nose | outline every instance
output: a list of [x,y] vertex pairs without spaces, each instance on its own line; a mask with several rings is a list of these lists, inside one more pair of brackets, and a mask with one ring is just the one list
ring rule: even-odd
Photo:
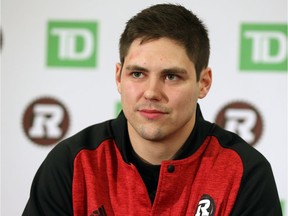
[[163,83],[155,78],[150,78],[147,82],[146,88],[144,94],[144,98],[147,100],[151,100],[160,101],[162,99],[163,95]]

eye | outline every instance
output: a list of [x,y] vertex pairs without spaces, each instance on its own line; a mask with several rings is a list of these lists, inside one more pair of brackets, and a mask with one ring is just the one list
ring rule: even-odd
[[131,73],[133,78],[142,78],[143,77],[143,73],[141,72],[133,72]]
[[170,81],[178,80],[179,77],[177,75],[173,74],[167,74],[166,77],[167,80],[172,80]]

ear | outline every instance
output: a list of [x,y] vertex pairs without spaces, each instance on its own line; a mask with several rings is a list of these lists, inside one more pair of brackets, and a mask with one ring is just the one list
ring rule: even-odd
[[203,98],[207,95],[210,89],[212,82],[212,72],[211,68],[210,68],[206,67],[208,68],[203,69],[200,75],[199,84],[199,94],[198,98],[202,99]]
[[119,63],[117,63],[116,66],[116,71],[115,76],[117,88],[118,91],[121,95],[121,75],[122,65]]

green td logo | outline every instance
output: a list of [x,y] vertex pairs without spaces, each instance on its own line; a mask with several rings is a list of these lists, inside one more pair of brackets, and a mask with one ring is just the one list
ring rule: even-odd
[[121,101],[117,101],[115,104],[115,106],[114,111],[115,111],[114,115],[117,117],[121,111],[122,109],[122,105]]
[[47,56],[47,62],[48,66],[71,67],[96,67],[96,58],[97,26],[97,22],[72,22],[50,21],[48,24],[48,33]]
[[245,70],[278,71],[287,72],[287,24],[241,24],[241,37],[240,60],[240,70],[245,71]]

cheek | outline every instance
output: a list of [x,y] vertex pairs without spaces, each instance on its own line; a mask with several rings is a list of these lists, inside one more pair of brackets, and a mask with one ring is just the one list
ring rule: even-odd
[[135,101],[141,94],[140,86],[134,85],[131,83],[127,82],[123,82],[121,86],[121,93],[122,101],[125,102],[127,101],[127,103]]
[[176,116],[176,120],[175,124],[177,123],[186,122],[192,119],[195,112],[197,101],[197,97],[195,97],[195,94],[191,93],[191,91],[188,92],[182,92],[182,94],[177,97],[173,103],[173,107],[174,113],[173,111],[175,118]]
[[175,106],[180,108],[182,107],[183,109],[187,107],[191,107],[191,105],[195,103],[197,101],[197,97],[194,91],[190,89],[182,90],[175,92],[173,92],[173,98],[170,97],[170,102],[174,104]]

